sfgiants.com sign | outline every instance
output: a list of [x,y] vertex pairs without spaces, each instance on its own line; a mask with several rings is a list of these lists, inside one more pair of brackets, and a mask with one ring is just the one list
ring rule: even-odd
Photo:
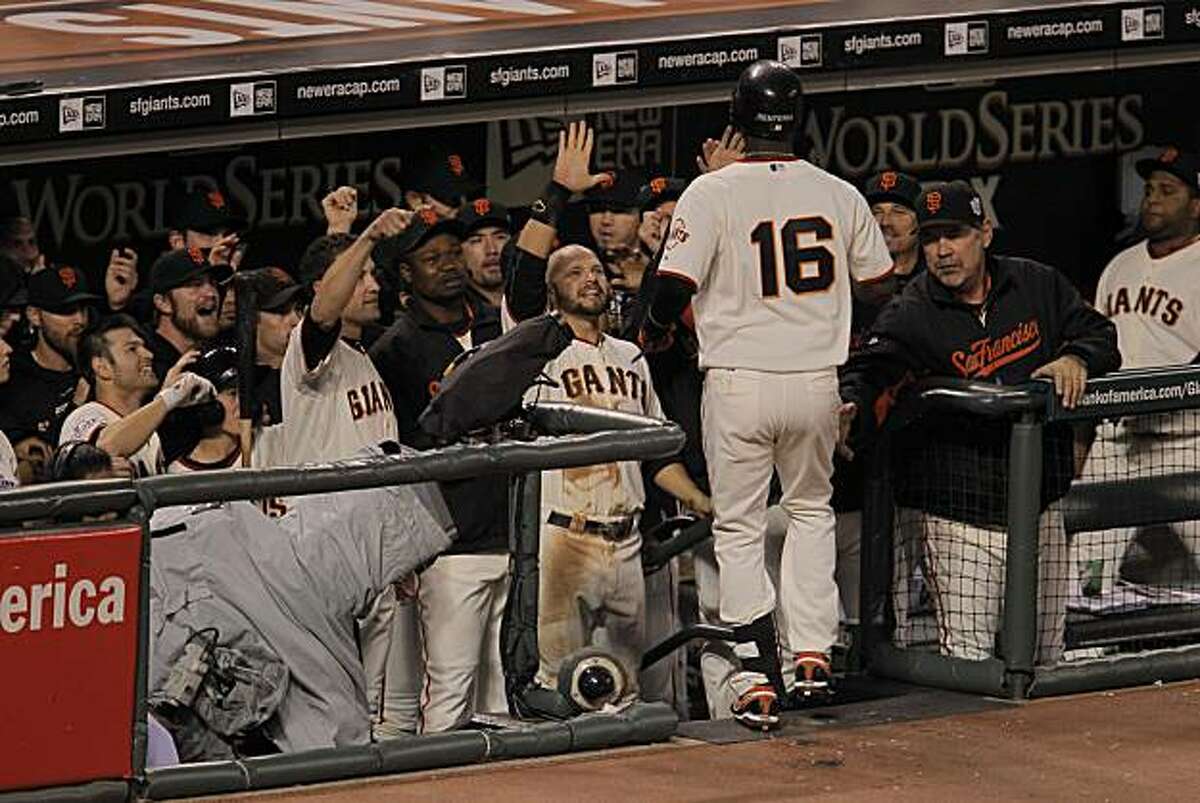
[[0,668],[5,684],[0,704],[0,792],[131,776],[132,746],[142,533],[137,525],[121,525],[95,529],[0,537]]

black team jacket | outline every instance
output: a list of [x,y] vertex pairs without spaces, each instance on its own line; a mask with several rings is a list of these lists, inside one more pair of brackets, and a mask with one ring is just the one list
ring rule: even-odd
[[[951,377],[1007,385],[1026,383],[1035,369],[1064,355],[1075,355],[1084,361],[1091,378],[1119,369],[1121,363],[1115,326],[1085,301],[1065,277],[1052,268],[1028,259],[989,255],[986,266],[993,284],[982,306],[963,304],[927,271],[916,278],[880,312],[858,350],[848,361],[841,375],[841,397],[859,407],[851,444],[861,448],[882,424],[895,389],[908,378]],[[905,428],[895,443],[894,487],[898,504],[981,526],[1003,526],[1006,519],[1009,422],[939,414]],[[1069,424],[1046,425],[1041,509],[1065,495],[1073,478],[1073,435]]]

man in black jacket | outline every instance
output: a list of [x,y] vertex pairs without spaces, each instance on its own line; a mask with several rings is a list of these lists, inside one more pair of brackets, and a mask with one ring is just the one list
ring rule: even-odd
[[[1065,276],[1034,261],[987,254],[993,232],[978,196],[963,181],[932,186],[917,200],[921,240],[928,268],[880,313],[858,353],[852,356],[841,378],[843,447],[852,428],[859,443],[881,424],[896,386],[908,376],[946,376],[1010,385],[1041,377],[1052,380],[1065,408],[1075,406],[1089,377],[1111,372],[1121,366],[1114,325],[1080,298]],[[900,433],[895,451],[902,470],[896,471],[897,538],[923,537],[929,578],[935,593],[943,653],[977,660],[991,656],[999,621],[1005,565],[1008,424],[941,415]],[[1065,494],[1073,477],[1072,434],[1068,425],[1046,426],[1040,530],[1039,662],[1054,663],[1061,657],[1068,573],[1062,517],[1053,504]]]

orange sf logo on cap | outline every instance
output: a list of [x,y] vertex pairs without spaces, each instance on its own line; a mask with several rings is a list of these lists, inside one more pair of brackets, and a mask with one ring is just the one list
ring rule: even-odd
[[427,207],[420,210],[419,215],[420,218],[423,223],[428,226],[432,226],[438,222],[438,215],[430,208]]
[[887,171],[882,174],[880,180],[880,187],[885,191],[889,191],[896,187],[898,180],[897,174],[893,171]]
[[927,194],[926,199],[926,208],[931,214],[935,214],[942,208],[942,196],[940,192],[934,191]]
[[667,178],[658,177],[651,180],[649,185],[652,193],[657,195],[662,193],[667,189]]
[[1159,157],[1159,162],[1166,164],[1173,164],[1179,157],[1179,150],[1172,146],[1166,148]]
[[463,161],[460,155],[456,154],[451,154],[447,160],[449,168],[454,175],[461,177],[465,171]]
[[58,270],[58,276],[63,285],[69,290],[74,289],[78,282],[77,276],[73,268],[67,267],[63,267]]
[[472,202],[473,209],[476,215],[481,216],[487,215],[491,210],[491,201],[485,198],[480,198]]
[[216,190],[211,191],[205,196],[209,206],[215,209],[222,209],[226,207],[226,202],[222,194]]

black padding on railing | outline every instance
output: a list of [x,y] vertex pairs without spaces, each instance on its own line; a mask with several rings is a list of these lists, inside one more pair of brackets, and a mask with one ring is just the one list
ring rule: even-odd
[[1181,521],[1200,520],[1200,472],[1188,472],[1172,475],[1124,479],[1119,481],[1075,483],[1062,503],[1065,525],[1069,533],[1096,531],[1121,527],[1146,526]]

